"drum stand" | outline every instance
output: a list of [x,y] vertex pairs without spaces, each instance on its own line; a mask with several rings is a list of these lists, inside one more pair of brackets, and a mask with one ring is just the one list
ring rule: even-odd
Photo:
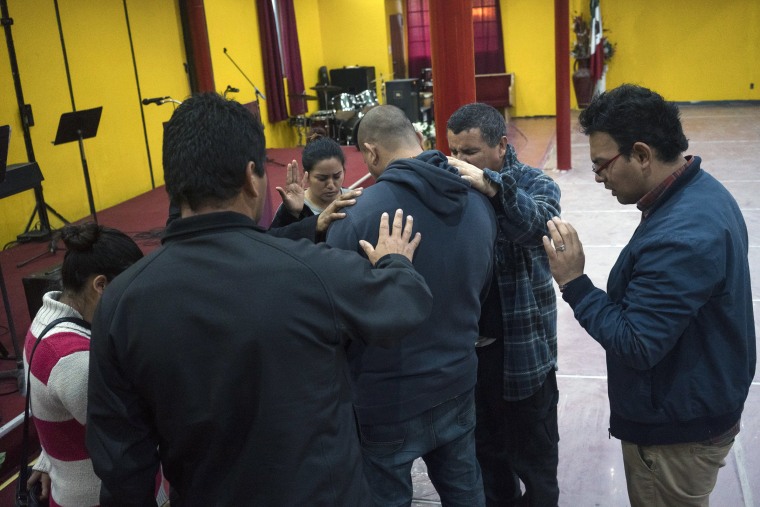
[[296,131],[298,138],[298,147],[304,146],[303,142],[304,134],[304,130],[307,125],[307,118],[302,115],[294,117],[289,118],[289,124],[296,129]]

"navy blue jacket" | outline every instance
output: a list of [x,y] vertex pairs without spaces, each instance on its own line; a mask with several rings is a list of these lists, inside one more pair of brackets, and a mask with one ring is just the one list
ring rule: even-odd
[[349,357],[354,386],[355,409],[361,424],[390,424],[411,418],[474,387],[476,380],[477,360],[474,346],[477,339],[481,300],[489,286],[496,230],[494,211],[486,197],[471,188],[448,163],[444,153],[428,150],[414,159],[399,159],[389,165],[374,185],[365,190],[354,206],[345,209],[346,219],[334,222],[328,230],[327,244],[357,251],[359,239],[365,238],[372,243],[377,237],[379,215],[385,211],[392,217],[396,209],[402,208],[405,216],[413,215],[414,231],[422,233],[422,240],[413,261],[415,267],[428,283],[434,298],[432,313],[424,323],[394,346],[388,348],[357,342],[350,344]]
[[594,287],[587,277],[571,282],[562,297],[570,303],[579,322],[607,351],[608,385],[611,414],[610,431],[615,437],[641,445],[667,444],[702,441],[725,432],[739,421],[756,366],[756,344],[748,256],[748,234],[740,209],[732,196],[715,178],[700,169],[700,159],[696,156],[683,175],[676,180],[637,228],[628,244],[622,251],[609,276],[607,293]]

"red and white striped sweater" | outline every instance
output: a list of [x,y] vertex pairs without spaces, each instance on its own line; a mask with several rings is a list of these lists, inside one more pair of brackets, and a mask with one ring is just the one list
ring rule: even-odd
[[[37,347],[32,361],[30,386],[31,392],[31,413],[42,447],[42,453],[35,469],[49,473],[51,480],[51,506],[93,506],[99,503],[100,481],[94,472],[85,443],[85,427],[87,404],[87,390],[90,338],[90,330],[69,322],[65,322],[56,326],[44,336]],[[28,359],[37,337],[50,322],[61,317],[83,317],[69,305],[58,302],[61,292],[49,292],[43,296],[43,305],[34,318],[26,337],[24,355],[25,365],[28,369]]]

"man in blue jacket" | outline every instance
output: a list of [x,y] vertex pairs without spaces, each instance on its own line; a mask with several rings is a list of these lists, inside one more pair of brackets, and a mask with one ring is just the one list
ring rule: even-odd
[[376,215],[400,207],[414,216],[414,228],[424,237],[414,259],[415,267],[428,283],[434,298],[433,310],[424,323],[395,346],[388,348],[369,343],[353,342],[348,351],[353,384],[355,411],[358,418],[365,469],[376,505],[409,505],[412,499],[411,468],[415,459],[421,457],[425,460],[429,476],[444,505],[467,507],[484,506],[481,473],[476,459],[474,434],[475,420],[474,394],[477,366],[475,348],[481,304],[490,281],[496,225],[493,209],[486,197],[471,188],[439,151],[423,151],[418,136],[403,111],[392,105],[374,107],[363,117],[358,130],[359,147],[370,172],[377,180],[351,208],[344,208],[347,217],[333,223],[328,230],[327,245],[356,250],[360,237],[373,242],[377,232]]
[[682,155],[689,145],[682,129],[677,106],[648,89],[625,84],[594,99],[578,118],[584,133],[589,135],[591,161],[596,181],[605,185],[621,204],[636,204],[642,214],[641,222],[609,274],[607,292],[595,287],[584,273],[584,257],[581,243],[572,225],[556,217],[548,223],[549,235],[543,239],[553,275],[580,324],[607,352],[608,386],[611,413],[610,433],[621,440],[629,497],[633,507],[664,505],[706,506],[720,470],[739,430],[742,411],[756,367],[756,347],[748,255],[748,233],[737,202],[717,180],[700,168],[701,158]]

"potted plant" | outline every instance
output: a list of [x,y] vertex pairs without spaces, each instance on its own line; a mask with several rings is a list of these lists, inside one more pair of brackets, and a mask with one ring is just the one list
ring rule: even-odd
[[[586,108],[592,99],[595,83],[591,76],[590,65],[591,32],[588,24],[584,18],[580,15],[573,16],[573,28],[576,38],[570,53],[575,60],[574,64],[573,81],[574,88],[578,105],[581,108]],[[612,57],[615,51],[614,45],[610,43],[607,38],[603,36],[602,41],[605,63]]]
[[573,28],[576,38],[571,51],[571,56],[575,59],[572,77],[576,100],[580,108],[586,108],[591,100],[595,83],[591,80],[590,65],[590,33],[588,24],[579,14],[573,17]]

